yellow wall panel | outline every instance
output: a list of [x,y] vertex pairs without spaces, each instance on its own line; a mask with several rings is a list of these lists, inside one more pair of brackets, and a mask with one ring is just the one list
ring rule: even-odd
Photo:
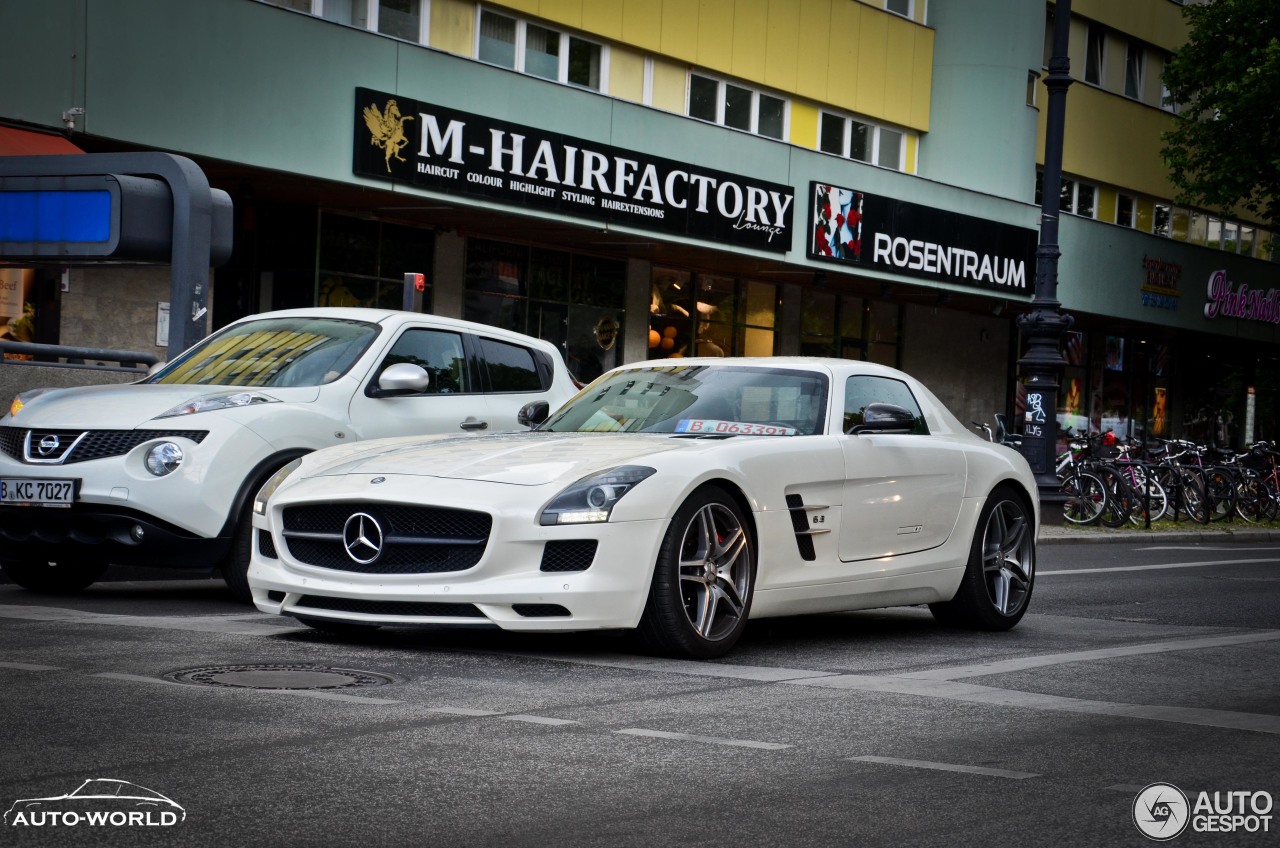
[[911,105],[907,125],[923,132],[928,132],[930,125],[930,109],[932,82],[934,43],[934,31],[925,29],[919,31],[913,45],[914,49],[912,68],[912,87],[910,95]]
[[918,155],[919,137],[914,134],[909,134],[905,136],[907,147],[905,161],[905,172],[912,174],[917,173],[918,167]]
[[534,16],[542,16],[541,0],[506,0],[500,5],[510,11],[525,15]]
[[[1066,172],[1090,180],[1132,190],[1158,198],[1170,198],[1175,194],[1162,161],[1160,135],[1171,127],[1173,118],[1169,113],[1087,86],[1072,86],[1068,93],[1064,135],[1063,167]],[[1110,143],[1121,130],[1128,141],[1124,144]]]
[[919,27],[888,27],[887,36],[887,56],[894,66],[886,71],[884,83],[884,106],[881,114],[885,120],[902,125],[909,125],[911,121],[915,51],[914,47]]
[[[662,45],[662,9],[650,0],[622,0],[622,31],[618,39],[639,49],[652,52],[660,52]],[[618,5],[612,0],[587,0],[588,3],[602,2],[611,5]]]
[[828,71],[832,63],[830,48],[830,29],[832,22],[830,0],[800,0],[799,27],[805,38],[803,46],[796,54],[797,84],[793,90],[820,102],[828,101]]
[[579,29],[588,29],[583,24],[584,0],[540,0],[536,5],[537,11],[533,13],[550,21],[562,23],[567,26]]
[[429,26],[430,46],[458,55],[471,56],[474,48],[475,4],[459,0],[433,0],[430,7],[430,19]]
[[854,109],[864,114],[875,116],[883,115],[886,107],[886,92],[889,54],[888,49],[888,16],[866,13],[861,16],[863,20],[858,34],[859,48]]
[[769,7],[769,0],[736,0],[733,10],[732,37],[732,56],[729,71],[734,75],[746,80],[764,81],[766,74],[766,66]]
[[578,0],[581,4],[581,22],[578,27],[587,32],[613,40],[623,40],[624,29],[623,24],[626,7],[615,0]]
[[825,97],[814,97],[848,109],[854,109],[857,101],[855,86],[862,70],[859,64],[860,54],[860,30],[863,7],[857,3],[846,2],[830,4],[829,21],[826,28],[828,40],[828,66],[825,72],[826,80]]
[[669,5],[663,2],[661,16],[661,41],[660,52],[669,57],[691,63],[697,62],[699,25],[699,4],[689,0],[688,2]]
[[687,68],[680,64],[654,59],[653,66],[652,106],[669,111],[683,114],[685,110]]
[[[766,28],[767,43],[764,55],[764,71],[762,79],[766,85],[785,91],[795,91],[797,84],[797,56],[802,49],[799,5],[793,0],[768,0]],[[803,50],[808,48],[807,38]]]
[[609,95],[636,102],[641,102],[643,98],[644,64],[644,55],[638,52],[618,47],[614,47],[610,52],[609,83]]
[[[706,68],[727,73],[731,72],[733,56],[733,39],[725,36],[733,31],[733,21],[735,14],[735,0],[697,0],[699,25],[697,35],[697,50],[695,61]],[[672,4],[671,0],[666,0],[663,5],[668,9]],[[687,4],[692,5],[693,0],[686,0]]]
[[790,132],[789,141],[793,144],[817,150],[818,138],[819,110],[815,104],[799,101],[792,101],[790,108]]

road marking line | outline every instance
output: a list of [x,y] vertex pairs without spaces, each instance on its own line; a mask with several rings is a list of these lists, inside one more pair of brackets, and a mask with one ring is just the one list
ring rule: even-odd
[[287,626],[256,624],[236,620],[222,615],[149,617],[128,615],[105,614],[53,607],[17,605],[0,605],[0,618],[42,621],[53,621],[77,624],[99,624],[157,629],[253,636],[277,635],[294,631],[306,631],[310,629],[303,626]]
[[443,706],[430,708],[426,711],[465,716],[473,716],[478,717],[503,715],[499,712],[459,707]]
[[779,750],[791,748],[791,745],[714,737],[635,728],[613,731],[618,734],[668,739],[680,741],[688,741],[737,747],[742,747],[765,750]]
[[44,671],[61,670],[62,667],[14,662],[0,662],[0,668],[6,668],[18,670],[33,671]]
[[519,714],[501,716],[505,720],[516,721],[537,724],[557,726],[582,724],[581,722],[570,720]]
[[1089,700],[995,688],[951,681],[941,681],[895,677],[876,677],[857,675],[846,675],[837,677],[785,682],[794,685],[933,697],[956,701],[990,705],[1162,721],[1173,723],[1215,727],[1280,735],[1280,716],[1194,708],[1117,703]]
[[698,661],[666,660],[603,654],[556,654],[529,652],[503,652],[509,655],[557,662],[655,672],[659,672],[771,682],[778,682],[796,679],[832,676],[839,672],[830,672],[772,667],[762,667]]
[[1131,566],[1123,566],[1066,570],[1036,571],[1037,576],[1089,574],[1154,570],[1231,565],[1274,563],[1280,563],[1280,558],[1250,558],[1242,559],[1162,564]]
[[[1183,545],[1181,546],[1152,546],[1137,548],[1134,550],[1141,551],[1164,551],[1168,550],[1179,551],[1214,551],[1240,550],[1237,545],[1225,546],[1193,545]],[[1246,550],[1253,551],[1257,551],[1280,550],[1280,547],[1255,547],[1251,546]]]
[[1198,650],[1280,640],[1280,630],[1174,640],[1085,651],[1050,654],[901,674],[895,676],[908,679],[937,680],[942,681],[1014,672],[1063,664],[1187,650]]
[[935,762],[874,756],[859,756],[847,758],[851,761],[893,765],[934,770],[965,773],[1021,780],[1039,777],[1039,774],[974,766],[968,766]]

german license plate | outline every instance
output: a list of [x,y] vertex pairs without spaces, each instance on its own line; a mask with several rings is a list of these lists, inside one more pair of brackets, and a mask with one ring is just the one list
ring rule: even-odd
[[75,501],[79,479],[69,479],[0,478],[0,503],[29,506],[68,507]]

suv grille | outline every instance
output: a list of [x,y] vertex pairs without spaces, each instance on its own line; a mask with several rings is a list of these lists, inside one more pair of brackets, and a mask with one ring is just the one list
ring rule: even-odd
[[388,574],[440,573],[466,570],[476,565],[484,554],[492,523],[491,515],[481,512],[443,508],[361,503],[338,503],[286,507],[283,513],[283,536],[289,553],[300,562],[317,567],[361,573]]
[[34,429],[14,427],[0,427],[0,450],[14,459],[27,464],[68,464],[123,455],[145,442],[163,439],[184,438],[199,444],[208,435],[208,431],[156,430],[102,430]]

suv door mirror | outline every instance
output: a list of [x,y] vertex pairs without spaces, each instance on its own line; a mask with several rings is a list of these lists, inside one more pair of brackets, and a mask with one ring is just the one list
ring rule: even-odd
[[525,404],[519,411],[517,415],[517,422],[532,429],[544,422],[549,416],[550,409],[548,401],[540,400]]
[[392,396],[421,393],[427,389],[430,383],[430,377],[426,370],[415,364],[402,362],[391,365],[382,371],[378,379],[378,396]]
[[863,409],[863,422],[850,428],[849,434],[908,434],[915,431],[917,422],[915,415],[904,407],[887,403],[871,403]]

